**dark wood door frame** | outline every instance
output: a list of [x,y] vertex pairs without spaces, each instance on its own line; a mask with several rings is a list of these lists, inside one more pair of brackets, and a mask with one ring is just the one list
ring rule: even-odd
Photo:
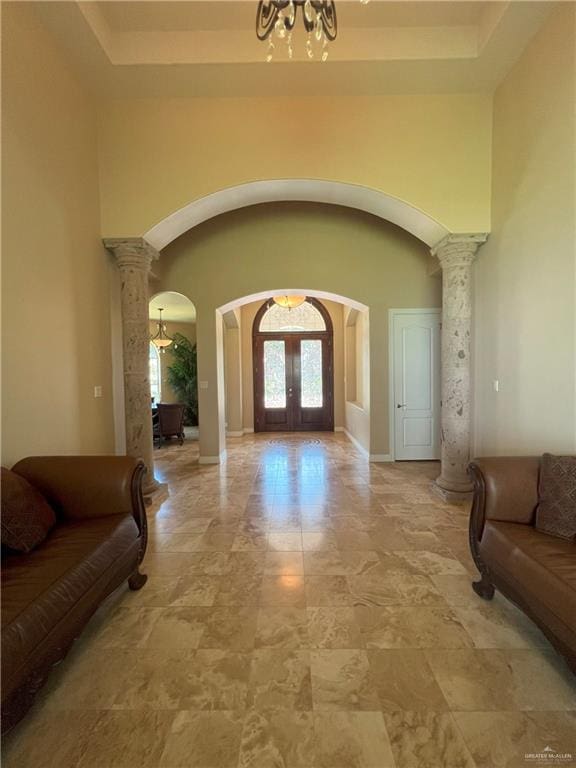
[[[257,313],[253,325],[254,432],[273,431],[334,431],[333,338],[333,325],[329,314],[324,306],[316,299],[309,296],[306,300],[316,308],[324,318],[326,331],[292,332],[260,332],[259,327],[263,316],[273,303],[273,299],[267,300]],[[301,408],[299,343],[303,340],[319,340],[323,342],[322,347],[323,358],[322,362],[324,403],[321,409]],[[287,405],[285,409],[264,409],[264,375],[263,356],[264,342],[268,340],[281,340],[285,342],[287,393]],[[287,391],[290,384],[293,392]]]

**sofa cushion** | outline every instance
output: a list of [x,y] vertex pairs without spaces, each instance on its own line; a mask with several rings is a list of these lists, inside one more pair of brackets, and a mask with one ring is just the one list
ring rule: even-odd
[[480,544],[480,555],[491,572],[507,581],[523,596],[528,607],[533,606],[535,614],[543,607],[554,626],[553,629],[561,634],[567,630],[576,635],[576,545],[572,542],[551,537],[538,531],[529,525],[488,521],[485,526]]
[[[115,515],[59,525],[45,542],[30,554],[11,554],[2,563],[2,678],[5,686],[17,672],[19,668],[41,643],[45,642],[51,631],[75,609],[89,591],[102,579],[107,583],[118,565],[129,555],[135,559],[139,545],[137,526],[133,518],[127,515]],[[99,602],[91,600],[89,614],[93,603],[95,608]]]
[[536,513],[536,528],[545,533],[571,540],[576,540],[576,456],[557,456],[550,454],[544,454],[542,458],[539,486],[539,501]]
[[20,552],[28,553],[42,542],[56,523],[56,518],[53,510],[40,492],[31,485],[26,479],[7,469],[1,467],[1,540],[3,547]]

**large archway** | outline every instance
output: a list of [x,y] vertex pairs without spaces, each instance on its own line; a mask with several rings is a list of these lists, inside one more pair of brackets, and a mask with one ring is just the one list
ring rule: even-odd
[[156,224],[143,235],[144,239],[159,252],[184,232],[214,217],[237,209],[268,202],[312,202],[344,206],[366,212],[397,225],[432,248],[450,233],[443,225],[424,212],[402,200],[375,189],[359,185],[326,180],[304,179],[277,179],[251,182],[223,189],[193,201]]
[[[138,270],[150,268],[151,260],[159,257],[159,251],[187,231],[223,213],[274,201],[318,202],[365,211],[398,226],[432,248],[432,255],[443,268],[443,310],[444,314],[442,380],[442,475],[437,486],[445,498],[458,498],[469,493],[470,485],[466,470],[469,458],[470,414],[469,368],[470,364],[471,302],[471,265],[478,247],[488,236],[484,233],[452,234],[439,222],[407,203],[377,190],[351,184],[317,180],[300,179],[253,182],[221,190],[197,200],[168,216],[145,233],[143,238],[105,240],[106,246],[116,254],[120,268],[126,276],[137,264]],[[201,389],[210,390],[210,381],[214,382],[214,393],[204,395],[217,423],[216,412],[222,408],[221,383],[216,375],[200,382],[200,399],[204,398]],[[218,337],[218,304],[212,304],[212,310],[205,315],[206,339]],[[204,458],[208,461],[220,461],[225,434],[219,429],[219,437]],[[216,363],[216,349],[206,347],[204,356],[212,374],[221,366]],[[220,306],[233,303],[229,293]],[[178,284],[167,281],[166,287]],[[316,279],[316,288],[322,287]]]

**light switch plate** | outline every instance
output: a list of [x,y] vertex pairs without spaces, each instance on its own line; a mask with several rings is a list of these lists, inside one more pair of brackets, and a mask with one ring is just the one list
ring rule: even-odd
[[101,385],[97,385],[95,386],[94,387],[94,398],[101,398],[102,396],[102,387]]
[[199,388],[202,389],[208,389],[208,381],[200,381],[199,384]]
[[499,392],[499,380],[493,380],[493,388],[495,392]]

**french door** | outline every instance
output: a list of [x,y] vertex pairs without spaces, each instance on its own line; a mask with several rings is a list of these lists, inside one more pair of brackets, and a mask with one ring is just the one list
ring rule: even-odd
[[326,431],[334,429],[333,384],[333,362],[332,333],[267,333],[254,335],[254,395],[255,431]]

